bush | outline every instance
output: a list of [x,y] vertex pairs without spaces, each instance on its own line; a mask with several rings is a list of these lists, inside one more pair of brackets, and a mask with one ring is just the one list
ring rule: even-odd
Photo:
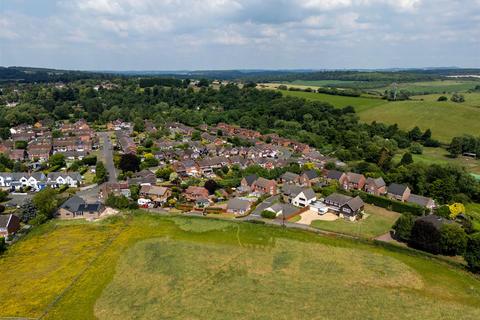
[[414,224],[412,230],[409,243],[412,247],[435,254],[441,253],[441,247],[440,243],[441,239],[441,234],[439,230],[431,223],[425,220],[417,219]]
[[443,225],[441,229],[441,238],[440,242],[441,250],[442,254],[446,255],[453,256],[464,254],[467,244],[467,236],[465,232],[461,226],[457,224],[453,223]]
[[394,225],[393,228],[395,231],[395,238],[401,241],[407,242],[410,241],[411,232],[413,227],[415,223],[415,218],[413,215],[409,214],[405,214],[399,217],[399,218]]
[[441,96],[436,100],[440,102],[442,101],[446,101],[449,99],[445,96]]
[[0,237],[0,254],[4,252],[6,250],[6,246],[5,239],[4,237]]
[[413,154],[422,154],[423,152],[423,148],[421,144],[417,143],[414,143],[410,146],[409,151]]
[[261,212],[261,216],[264,218],[268,219],[272,219],[276,218],[276,213],[271,211],[265,210]]
[[475,233],[468,238],[466,249],[464,255],[464,257],[468,265],[468,268],[473,272],[480,273],[480,233]]

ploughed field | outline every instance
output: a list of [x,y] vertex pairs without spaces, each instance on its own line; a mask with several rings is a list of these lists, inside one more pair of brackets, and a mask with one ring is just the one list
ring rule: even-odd
[[404,249],[390,249],[362,242],[340,238],[320,236],[311,233],[248,223],[239,223],[210,219],[179,217],[161,217],[138,213],[96,223],[53,221],[37,229],[11,247],[0,260],[2,283],[0,287],[0,317],[15,317],[57,319],[334,319],[480,319],[480,281],[457,266]]

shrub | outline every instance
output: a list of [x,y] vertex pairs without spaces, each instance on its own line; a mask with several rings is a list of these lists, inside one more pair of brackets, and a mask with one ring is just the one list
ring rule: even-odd
[[276,218],[276,213],[268,210],[265,210],[261,212],[261,216],[264,218],[268,219],[272,219]]
[[442,254],[452,256],[464,254],[467,244],[467,236],[465,232],[461,226],[455,223],[443,225],[440,231],[441,233],[440,245]]
[[412,247],[435,254],[439,254],[441,251],[441,247],[440,243],[441,239],[441,234],[439,230],[431,223],[425,220],[417,219],[414,224],[412,230],[409,243]]
[[410,239],[412,229],[415,222],[415,218],[413,215],[409,214],[405,214],[399,217],[399,218],[394,225],[393,228],[395,231],[395,238],[401,241],[408,242]]
[[446,101],[449,99],[445,96],[441,96],[436,100],[440,102],[442,101]]
[[473,272],[480,273],[480,232],[472,235],[468,238],[466,249],[464,255],[464,257],[468,265],[468,268]]

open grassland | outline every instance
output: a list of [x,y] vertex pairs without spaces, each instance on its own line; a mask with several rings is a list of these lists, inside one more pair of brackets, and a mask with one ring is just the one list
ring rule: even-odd
[[[397,85],[400,90],[405,90],[414,93],[422,94],[423,93],[444,93],[465,92],[474,88],[478,85],[480,85],[480,81],[472,80],[455,80],[446,80],[430,81],[422,82],[404,83],[400,83]],[[378,91],[383,91],[392,87],[385,87],[383,88],[379,88]]]
[[375,108],[363,109],[359,110],[359,115],[362,121],[369,123],[373,121],[382,122],[389,124],[393,124],[397,123],[401,128],[410,129],[417,126],[424,130],[431,128],[434,138],[449,143],[452,137],[468,133],[469,134],[478,135],[480,131],[480,95],[476,94],[470,94],[465,97],[472,100],[465,103],[441,102],[419,101],[408,101],[388,102]]
[[480,93],[471,93],[465,94],[466,101],[463,103],[455,103],[450,101],[442,102],[436,101],[441,94],[436,94],[411,97],[416,100],[390,102],[376,98],[362,97],[346,97],[308,92],[296,91],[281,91],[286,96],[291,96],[308,99],[314,101],[320,101],[329,103],[338,108],[349,106],[353,106],[362,121],[369,123],[373,121],[382,122],[388,124],[397,124],[402,128],[408,130],[416,126],[420,127],[423,131],[429,128],[433,131],[433,137],[445,143],[449,143],[452,137],[467,134],[478,135],[480,132]]
[[312,226],[321,229],[355,236],[365,238],[374,238],[388,232],[398,218],[399,214],[382,208],[367,204],[365,206],[365,212],[367,215],[364,219],[354,222],[343,219],[339,219],[334,221],[328,221],[316,220],[312,222]]
[[[414,162],[422,162],[426,164],[439,164],[443,165],[450,164],[458,165],[466,168],[468,172],[480,174],[480,160],[469,157],[460,156],[457,158],[452,158],[448,157],[448,151],[442,148],[433,148],[423,147],[423,153],[419,155],[413,153],[412,155]],[[393,160],[397,162],[400,162],[402,155],[409,150],[400,150],[395,156]]]
[[2,283],[0,287],[0,317],[23,317],[53,319],[295,319],[336,319],[340,317],[346,319],[478,319],[480,315],[480,281],[456,266],[404,249],[377,246],[340,238],[319,236],[311,233],[245,223],[237,223],[208,219],[180,217],[157,217],[144,214],[91,224],[52,221],[13,246],[0,260]]
[[321,93],[308,92],[298,91],[288,91],[285,90],[281,91],[284,96],[290,96],[307,99],[308,100],[325,102],[329,103],[335,107],[342,108],[348,106],[353,106],[357,112],[361,112],[375,107],[380,106],[385,104],[385,100],[377,98],[361,97],[350,97],[334,95],[330,95]]

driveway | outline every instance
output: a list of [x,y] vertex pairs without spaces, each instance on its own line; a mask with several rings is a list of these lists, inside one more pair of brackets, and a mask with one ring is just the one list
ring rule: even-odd
[[313,221],[317,220],[328,221],[334,221],[338,219],[338,216],[333,213],[329,212],[325,213],[326,214],[320,215],[312,210],[308,210],[300,214],[301,219],[295,223],[306,225],[310,225]]

